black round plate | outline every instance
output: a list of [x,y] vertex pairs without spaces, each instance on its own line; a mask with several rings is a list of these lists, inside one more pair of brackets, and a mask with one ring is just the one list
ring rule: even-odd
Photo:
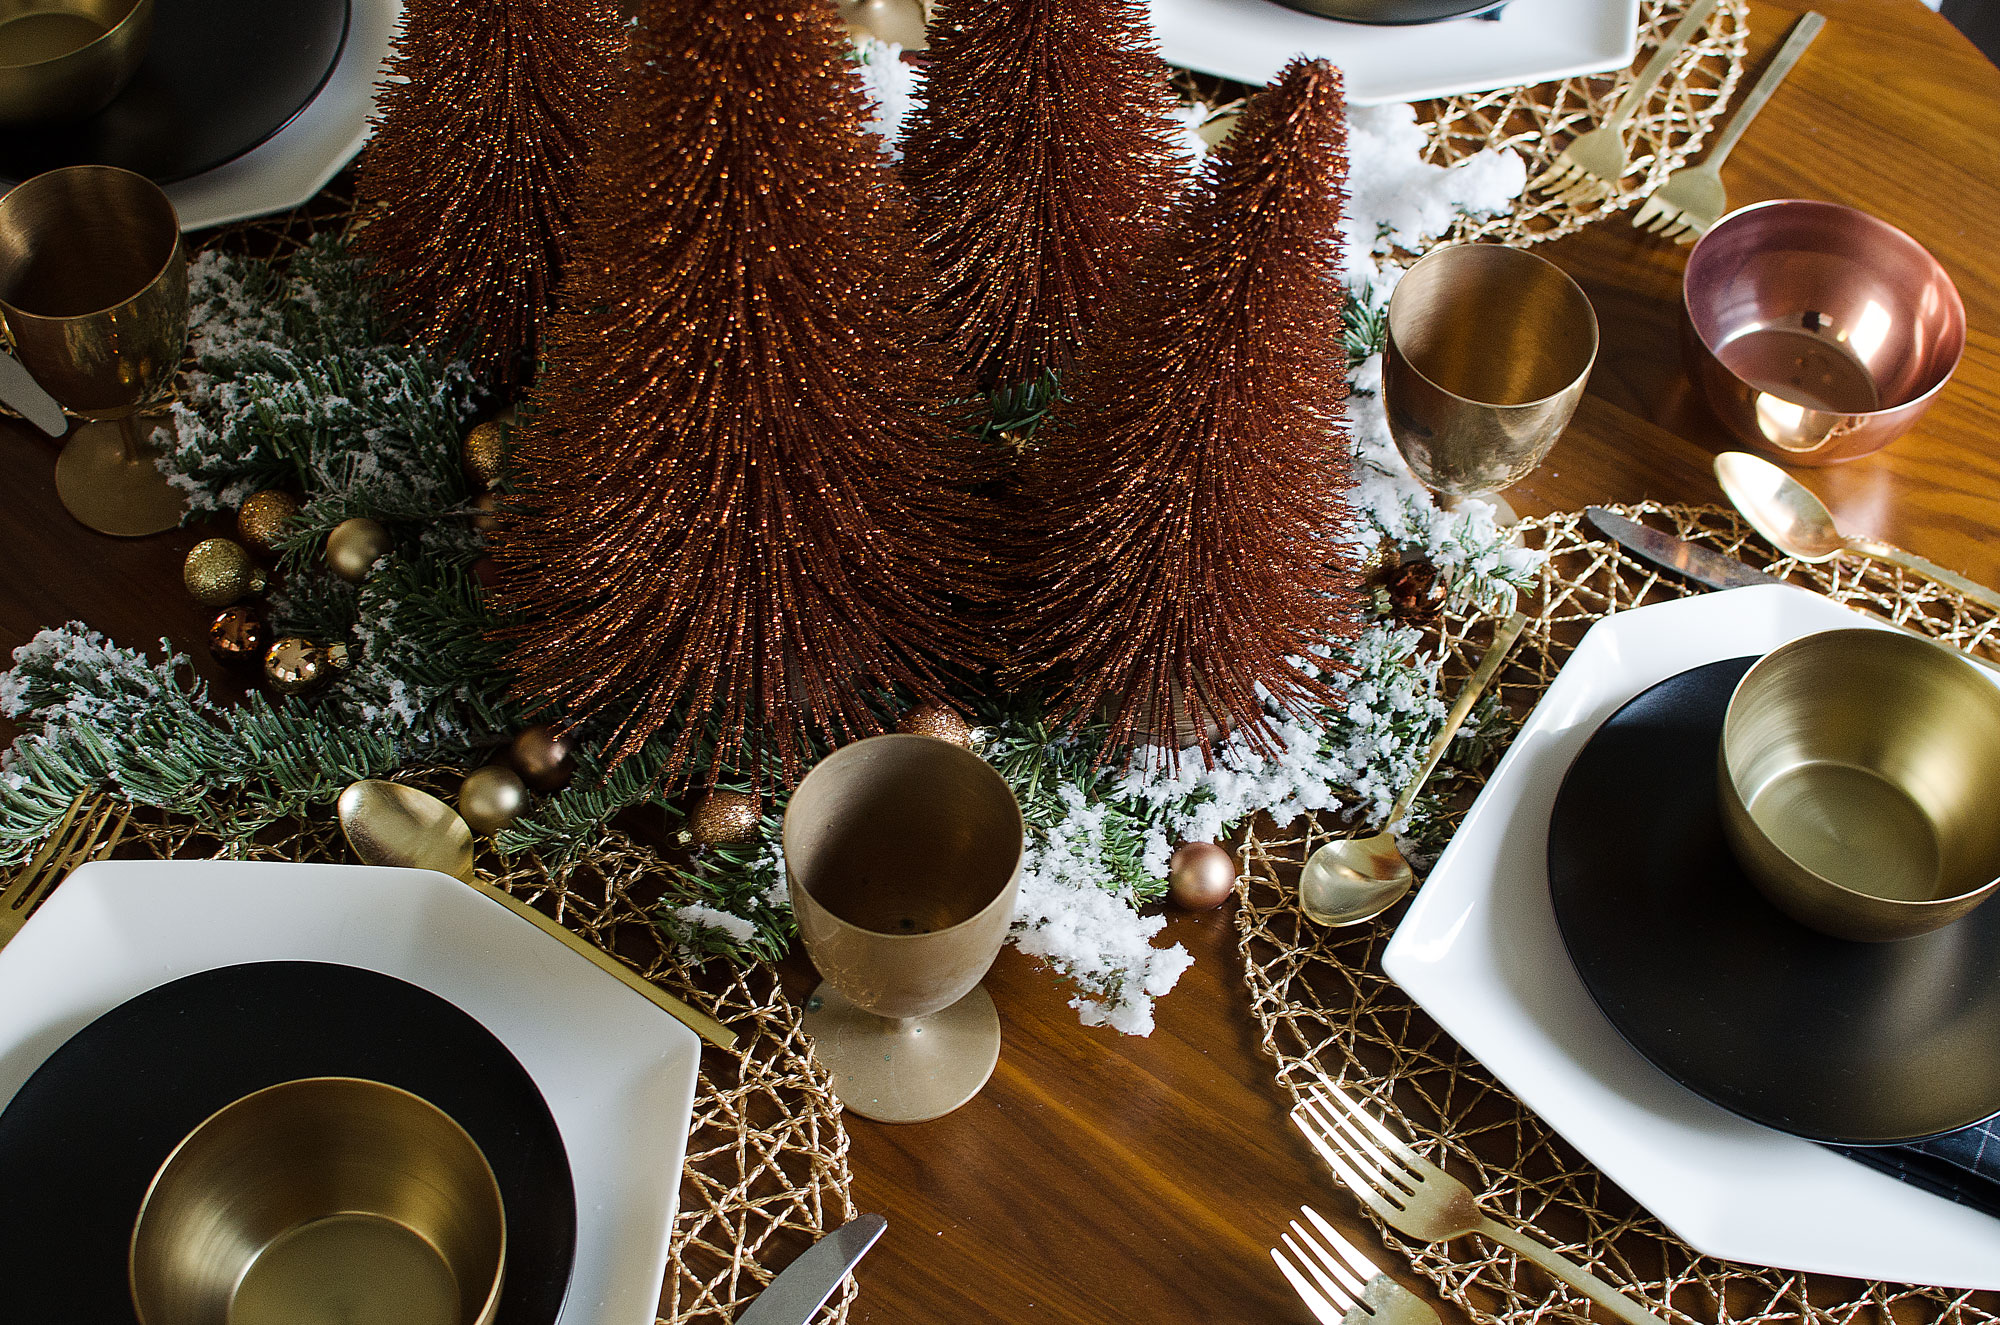
[[1643,692],[1603,723],[1576,757],[1557,796],[1549,830],[1549,872],[1556,921],[1582,980],[1613,1025],[1644,1056],[1691,1090],[1749,1119],[1811,1139],[1845,1145],[1886,1145],[1927,1139],[2000,1113],[2000,907],[1985,906],[1938,932],[1893,943],[1856,943],[1825,937],[1793,921],[1766,901],[1739,868],[1724,838],[1717,803],[1717,748],[1729,697],[1755,658],[1738,658],[1684,672]]
[[380,1080],[418,1094],[456,1119],[481,1147],[502,1189],[508,1240],[500,1325],[551,1325],[567,1292],[575,1243],[575,1202],[567,1156],[557,1128],[535,1084],[512,1054],[479,1023],[446,1000],[398,979],[352,967],[310,962],[269,962],[218,968],[158,987],[106,1013],[67,1041],[29,1079],[0,1116],[0,1270],[8,1320],[130,1322],[127,1251],[139,1205],[158,1167],[186,1134],[221,1107],[262,1087],[302,1077],[338,1075]]
[[1498,10],[1507,0],[1276,0],[1282,5],[1321,17],[1348,22],[1373,25],[1409,25],[1433,23]]
[[113,164],[165,183],[188,178],[242,155],[275,135],[315,98],[336,65],[349,30],[349,0],[157,0],[148,56],[125,89],[99,114],[70,124],[0,129],[0,174],[19,180],[56,167],[79,164]]

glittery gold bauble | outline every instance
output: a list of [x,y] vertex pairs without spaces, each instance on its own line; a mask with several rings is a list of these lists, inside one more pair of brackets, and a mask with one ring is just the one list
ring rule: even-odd
[[481,533],[488,533],[497,528],[499,523],[496,514],[499,503],[498,494],[488,492],[479,495],[471,503],[475,513],[471,520],[474,529]]
[[276,489],[259,491],[245,500],[239,509],[236,523],[238,538],[249,548],[262,556],[275,556],[281,551],[286,523],[300,512],[300,502],[289,493]]
[[535,726],[524,730],[515,737],[509,748],[509,758],[526,785],[543,792],[558,790],[569,782],[574,772],[574,747],[568,740],[557,736],[546,726]]
[[1393,540],[1385,538],[1379,540],[1358,559],[1356,569],[1363,578],[1371,580],[1383,575],[1395,562],[1397,555],[1397,546]]
[[497,481],[504,466],[506,447],[505,424],[496,419],[478,424],[465,435],[462,445],[462,459],[465,474],[476,483],[489,486]]
[[209,648],[212,656],[219,662],[231,668],[255,670],[261,666],[268,637],[267,628],[260,612],[254,607],[239,604],[225,608],[212,622],[209,629]]
[[327,536],[325,555],[327,565],[339,578],[358,584],[366,578],[376,563],[393,549],[393,538],[380,522],[364,517],[355,517],[344,521],[334,527]]
[[713,790],[703,795],[690,810],[684,836],[693,843],[709,846],[749,842],[757,835],[761,818],[760,799],[755,795],[724,790]]
[[346,665],[348,652],[343,644],[326,645],[296,637],[285,637],[274,642],[266,652],[263,667],[265,678],[274,690],[288,696],[308,694],[326,684],[335,670]]
[[475,834],[490,834],[506,827],[527,808],[530,798],[528,789],[516,772],[505,765],[493,764],[478,769],[467,775],[461,785],[457,799],[458,811]]
[[196,544],[188,553],[184,563],[184,582],[189,592],[201,603],[213,607],[227,606],[248,594],[262,589],[266,583],[264,574],[253,562],[243,546],[229,539],[211,538]]
[[1189,910],[1207,910],[1219,906],[1233,893],[1236,880],[1236,865],[1229,852],[1213,843],[1193,842],[1181,845],[1170,858],[1168,876],[1170,897],[1178,905]]
[[958,712],[942,705],[921,702],[904,713],[896,725],[899,732],[927,736],[969,749],[972,744],[972,728]]

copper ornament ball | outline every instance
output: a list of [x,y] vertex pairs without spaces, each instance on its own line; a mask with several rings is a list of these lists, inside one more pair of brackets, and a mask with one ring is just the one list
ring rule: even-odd
[[393,550],[394,541],[387,529],[377,521],[366,517],[355,517],[344,521],[334,527],[327,536],[325,552],[326,563],[335,575],[351,583],[358,583],[365,580],[379,560]]
[[242,545],[226,538],[210,538],[196,544],[188,553],[184,563],[184,583],[190,594],[205,605],[218,608],[230,605],[248,594],[262,589],[266,582],[264,574],[253,562],[248,552]]
[[756,795],[724,790],[713,790],[703,795],[693,806],[688,816],[686,834],[691,841],[706,846],[743,843],[755,839],[761,823],[761,801]]
[[347,664],[347,651],[344,645],[327,645],[297,637],[284,637],[273,643],[264,656],[264,673],[266,681],[280,694],[290,696],[310,694],[329,682],[334,672]]
[[462,459],[464,471],[470,480],[488,487],[498,481],[504,467],[506,447],[506,424],[496,419],[481,423],[466,433],[462,443]]
[[475,834],[487,835],[505,828],[527,809],[530,802],[529,790],[518,774],[507,765],[493,764],[475,770],[464,778],[458,793],[457,806],[460,814]]
[[972,744],[972,728],[958,712],[943,705],[924,703],[911,707],[898,721],[897,730],[902,733],[927,736],[969,749]]
[[574,747],[570,741],[557,735],[546,724],[523,729],[509,746],[509,758],[522,779],[530,788],[545,792],[559,790],[571,780],[575,770]]
[[220,663],[234,669],[256,670],[261,666],[268,641],[268,629],[260,612],[255,607],[239,604],[225,608],[211,623],[208,634],[210,654]]
[[1236,864],[1229,852],[1213,843],[1194,842],[1181,845],[1170,858],[1168,876],[1170,897],[1177,905],[1190,910],[1209,910],[1221,905],[1234,891],[1237,875]]
[[248,548],[262,556],[273,557],[281,552],[287,523],[299,514],[301,505],[297,498],[284,490],[262,490],[248,497],[239,508],[236,524],[238,537]]

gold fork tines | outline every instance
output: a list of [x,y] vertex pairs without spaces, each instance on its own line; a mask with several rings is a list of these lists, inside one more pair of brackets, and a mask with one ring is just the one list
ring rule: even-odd
[[1314,1228],[1310,1229],[1292,1219],[1288,1233],[1280,1235],[1285,1251],[1273,1248],[1270,1254],[1286,1278],[1322,1325],[1436,1325],[1440,1317],[1434,1308],[1376,1268],[1322,1216],[1308,1205],[1299,1207]]
[[[0,891],[0,946],[4,946],[18,932],[42,900],[80,863],[107,858],[123,836],[130,819],[129,810],[121,811],[110,801],[99,799],[86,806],[87,793],[79,793],[42,847]],[[97,839],[115,811],[120,816],[109,838],[100,844]]]

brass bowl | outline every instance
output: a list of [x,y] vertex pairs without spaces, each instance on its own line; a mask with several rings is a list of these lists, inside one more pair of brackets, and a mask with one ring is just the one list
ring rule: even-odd
[[144,61],[152,32],[154,0],[0,0],[0,124],[19,125],[83,118],[100,111],[116,97]]
[[393,1320],[411,1325],[489,1325],[498,1309],[505,1254],[505,1219],[498,1184],[477,1145],[452,1118],[419,1097],[384,1083],[328,1076],[285,1082],[251,1094],[219,1110],[187,1136],[163,1164],[143,1201],[132,1238],[129,1279],[140,1325],[339,1325],[344,1322]]
[[1966,915],[2000,884],[2000,690],[1965,658],[1909,634],[1871,629],[1844,629],[1807,636],[1775,650],[1746,672],[1731,697],[1719,747],[1719,798],[1726,838],[1749,877],[1773,904],[1813,930],[1853,941],[1887,941],[1929,932]]
[[1859,210],[1821,201],[1779,200],[1747,206],[1722,218],[1695,244],[1684,274],[1683,347],[1689,370],[1722,423],[1743,442],[1791,463],[1826,466],[1876,452],[1912,427],[1954,372],[1967,340],[1964,305],[1949,276],[1931,254],[1901,230]]

